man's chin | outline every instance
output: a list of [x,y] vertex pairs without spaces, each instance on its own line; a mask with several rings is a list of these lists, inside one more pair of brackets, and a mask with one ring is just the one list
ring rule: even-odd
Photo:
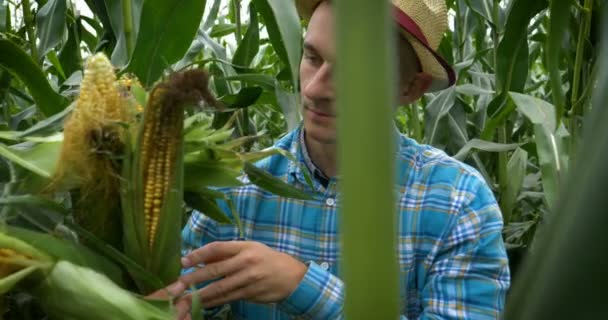
[[305,127],[307,140],[312,140],[315,142],[322,144],[335,144],[337,139],[336,140],[337,135],[336,131],[323,128]]

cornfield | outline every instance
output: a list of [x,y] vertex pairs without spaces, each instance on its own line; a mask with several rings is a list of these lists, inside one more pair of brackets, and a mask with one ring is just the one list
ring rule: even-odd
[[[115,1],[0,0],[0,319],[172,319],[175,311],[170,301],[149,301],[145,296],[171,283],[180,274],[180,232],[193,209],[221,223],[240,225],[239,212],[224,212],[215,201],[228,199],[214,188],[240,185],[242,173],[259,186],[280,196],[307,199],[307,194],[254,166],[255,161],[277,154],[293,160],[293,156],[271,145],[300,123],[298,73],[305,29],[291,0],[188,0],[184,1],[138,0]],[[448,0],[450,29],[441,42],[440,53],[457,69],[457,85],[395,110],[370,110],[368,103],[391,104],[390,81],[395,61],[386,60],[391,29],[387,1],[336,0],[338,55],[348,62],[337,69],[337,87],[350,95],[342,104],[340,159],[344,164],[344,247],[346,283],[350,283],[345,309],[348,319],[397,318],[394,242],[389,231],[392,227],[391,166],[384,171],[391,148],[372,141],[387,140],[393,126],[418,142],[431,145],[476,168],[493,191],[501,209],[513,285],[507,299],[505,319],[602,318],[608,315],[603,308],[608,260],[605,236],[608,176],[602,165],[608,160],[608,110],[602,106],[608,98],[608,7],[605,0]],[[378,276],[374,294],[357,290],[357,282],[372,271]],[[376,230],[370,239],[359,239],[360,231],[369,228]],[[370,215],[368,204],[387,214]],[[363,267],[369,260],[376,261],[372,270]]]

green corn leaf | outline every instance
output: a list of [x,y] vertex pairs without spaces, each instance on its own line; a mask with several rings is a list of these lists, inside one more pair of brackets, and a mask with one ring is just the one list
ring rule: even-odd
[[206,0],[178,0],[174,1],[156,0],[144,1],[141,16],[140,31],[137,37],[135,48],[126,71],[135,73],[144,86],[151,86],[162,74],[167,67],[181,59],[188,49],[193,40],[203,16]]
[[299,16],[295,7],[295,2],[291,1],[277,0],[252,0],[256,8],[262,16],[272,44],[279,57],[290,69],[293,86],[297,88],[298,80],[298,74],[301,52],[301,42],[302,34]]
[[35,207],[41,209],[45,209],[57,213],[61,216],[66,216],[70,213],[66,208],[55,202],[48,199],[37,196],[31,195],[19,195],[7,196],[0,198],[0,206],[21,206],[19,205]]
[[260,87],[245,87],[240,90],[238,94],[232,95],[226,95],[219,99],[221,101],[225,104],[232,109],[245,108],[250,106],[254,104],[258,100],[264,90]]
[[40,57],[44,56],[52,49],[60,43],[63,39],[65,31],[65,27],[67,7],[66,0],[50,0],[37,11],[36,22],[37,24],[36,29],[39,42],[38,46],[38,50]]
[[201,29],[203,30],[207,30],[211,28],[216,22],[222,1],[223,0],[215,0],[205,20],[204,24]]
[[219,79],[223,80],[234,81],[239,81],[247,84],[260,86],[265,90],[273,91],[275,88],[275,79],[271,76],[263,74],[238,74],[240,75],[226,76]]
[[564,170],[561,150],[555,134],[550,131],[547,131],[545,127],[539,124],[535,124],[534,128],[536,145],[542,176],[543,192],[547,203],[550,208],[554,208],[557,200],[560,185],[560,181],[564,175]]
[[184,199],[187,205],[196,210],[202,213],[217,222],[221,224],[232,224],[233,222],[221,209],[215,202],[213,198],[209,198],[204,195],[200,193],[190,192],[186,192],[184,195]]
[[236,30],[236,26],[235,24],[227,23],[229,24],[223,23],[218,23],[220,24],[215,24],[209,32],[209,36],[216,38],[220,38],[226,36],[235,32]]
[[72,111],[75,105],[76,104],[72,103],[62,111],[47,118],[35,124],[19,134],[20,138],[36,135],[37,136],[42,136],[51,134],[56,132],[61,129],[66,118]]
[[57,142],[41,143],[33,144],[29,142],[26,142],[21,144],[8,147],[0,143],[0,156],[4,157],[10,161],[44,178],[50,178],[55,168],[61,148],[62,142]]
[[288,126],[288,130],[293,130],[298,126],[300,118],[298,111],[298,103],[299,95],[296,93],[289,92],[281,88],[281,86],[275,83],[275,91],[274,91],[278,105],[279,105],[284,115]]
[[199,188],[208,186],[225,187],[239,186],[243,184],[237,179],[241,175],[240,171],[229,168],[225,164],[220,161],[206,161],[204,162],[185,163],[185,169],[184,186],[185,190],[195,190]]
[[11,41],[4,39],[0,39],[0,66],[4,68],[24,82],[36,104],[40,110],[44,115],[49,116],[58,113],[64,109],[68,104],[66,99],[53,90],[42,71],[28,54]]
[[100,253],[117,264],[121,265],[131,273],[133,278],[143,286],[151,288],[159,288],[163,286],[162,281],[155,275],[151,273],[130,257],[121,252],[115,248],[107,244],[85,229],[74,223],[66,222],[67,226],[72,229],[85,240],[88,241],[89,246],[93,248]]
[[498,4],[491,0],[466,0],[467,5],[474,11],[482,17],[491,24],[493,28],[496,28],[497,23],[494,18],[494,6]]
[[4,294],[11,290],[15,285],[28,276],[36,271],[40,270],[42,268],[39,266],[29,266],[10,275],[6,277],[0,279],[0,294]]
[[7,31],[8,9],[6,4],[0,2],[0,32],[5,32]]
[[63,260],[104,273],[108,277],[118,284],[124,285],[123,278],[123,272],[117,265],[109,260],[105,257],[95,253],[88,248],[67,239],[61,239],[49,234],[41,233],[17,227],[8,226],[5,231],[7,235],[21,240],[33,247],[49,256],[52,256],[56,260]]
[[523,143],[507,144],[503,144],[487,141],[476,139],[472,139],[463,147],[461,149],[457,154],[453,156],[456,160],[464,161],[472,150],[475,149],[484,151],[489,152],[502,152],[514,150],[523,145]]
[[[144,215],[143,198],[144,194],[143,177],[141,173],[139,152],[135,151],[142,149],[143,126],[139,127],[138,138],[134,144],[131,144],[131,139],[126,139],[125,152],[123,156],[122,173],[121,185],[120,186],[123,230],[123,243],[124,253],[139,265],[145,268],[146,257],[149,255],[146,234],[146,224]],[[154,287],[140,279],[138,283],[139,291],[146,291]],[[131,266],[128,270],[135,279],[137,279],[137,275],[142,274],[137,269]]]
[[298,161],[295,156],[288,151],[284,149],[278,148],[269,148],[256,152],[251,152],[243,154],[239,154],[239,156],[243,161],[248,162],[255,162],[262,159],[276,154],[280,154],[301,167],[306,181],[308,185],[312,188],[313,182],[308,170],[305,170],[305,166]]
[[250,66],[260,47],[259,26],[258,28],[257,12],[254,3],[250,3],[249,8],[250,16],[249,27],[244,37],[238,47],[234,55],[232,62],[233,64],[248,67]]
[[67,41],[61,50],[58,55],[59,62],[62,67],[64,72],[66,76],[69,76],[76,72],[80,70],[82,63],[82,59],[80,51],[80,36],[78,30],[81,20],[79,20],[74,23],[68,26],[68,36]]
[[448,115],[451,109],[455,105],[456,93],[455,88],[451,88],[443,91],[437,95],[435,97],[428,105],[426,110],[427,114],[427,118],[425,132],[425,143],[433,145],[436,143],[439,138],[442,128],[441,121],[446,115]]
[[[132,21],[130,39],[127,39],[127,35],[125,29],[124,1],[116,0],[109,0],[101,1],[95,0],[96,3],[100,2],[99,7],[104,8],[102,13],[107,14],[111,28],[105,29],[113,31],[116,42],[114,49],[111,56],[111,61],[113,65],[121,68],[125,66],[131,58],[128,51],[128,42],[138,36],[141,24],[143,0],[130,0],[131,10],[131,23]],[[108,26],[108,24],[104,22],[104,27]]]
[[550,3],[550,11],[551,15],[548,38],[546,45],[546,53],[547,65],[549,73],[549,79],[552,91],[554,104],[556,107],[556,123],[560,123],[562,115],[565,109],[565,102],[566,100],[562,86],[563,81],[560,72],[560,60],[563,53],[562,44],[564,37],[567,33],[570,19],[570,9],[574,1],[572,0],[566,0],[558,1],[552,0]]
[[555,107],[544,100],[527,95],[511,92],[509,95],[519,111],[529,119],[534,125],[542,125],[547,132],[554,132],[557,128],[555,113]]
[[285,197],[306,200],[312,200],[313,198],[311,195],[273,176],[264,170],[248,162],[246,162],[244,166],[244,171],[247,175],[250,182],[274,194]]
[[56,52],[55,51],[51,51],[47,54],[47,58],[61,78],[62,79],[66,79],[66,76],[64,71],[59,60]]
[[53,262],[54,260],[47,254],[37,248],[36,248],[35,244],[31,244],[27,239],[21,239],[9,233],[13,228],[2,224],[0,232],[0,248],[6,248],[11,249],[19,253],[26,255],[42,262]]
[[548,5],[547,0],[540,0],[531,2],[523,0],[514,1],[510,11],[505,29],[505,34],[498,46],[496,66],[497,90],[500,92],[512,91],[523,92],[526,82],[528,74],[529,59],[528,36],[527,27],[531,19]]
[[[534,242],[534,249],[530,254],[514,282],[506,308],[504,319],[534,320],[539,319],[602,319],[608,315],[605,305],[604,291],[608,282],[606,271],[608,264],[608,234],[605,229],[608,224],[607,206],[608,172],[605,168],[608,161],[608,108],[602,107],[608,98],[608,24],[603,21],[604,25],[602,38],[602,49],[599,53],[601,65],[596,88],[594,92],[594,107],[585,118],[585,131],[575,164],[558,196],[553,212],[546,220],[541,233]],[[556,1],[558,5],[564,4]]]
[[163,309],[138,298],[132,293],[121,288],[104,275],[83,267],[64,261],[59,261],[48,275],[45,281],[37,288],[33,292],[40,300],[45,310],[53,317],[59,319],[86,319],[97,320],[114,319],[137,320],[141,319],[156,320],[169,320],[175,318],[168,301]]
[[505,224],[506,225],[510,222],[510,218],[517,202],[517,199],[522,188],[527,166],[528,156],[527,152],[518,147],[512,155],[507,164],[507,168],[509,175],[508,184],[502,195],[500,200],[501,210]]

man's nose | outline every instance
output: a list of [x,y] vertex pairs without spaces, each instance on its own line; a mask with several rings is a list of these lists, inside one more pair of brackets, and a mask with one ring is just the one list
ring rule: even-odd
[[322,66],[316,72],[313,77],[306,85],[303,89],[303,94],[308,98],[312,100],[321,99],[333,99],[334,95],[334,91],[332,74],[333,70],[331,63],[324,62]]

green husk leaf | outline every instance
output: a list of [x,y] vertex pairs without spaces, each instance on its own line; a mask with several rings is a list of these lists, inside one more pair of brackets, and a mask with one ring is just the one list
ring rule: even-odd
[[14,228],[4,225],[3,224],[0,234],[0,247],[5,248],[11,249],[19,253],[27,255],[31,257],[36,260],[43,262],[50,262],[54,261],[50,256],[37,248],[31,244],[26,239],[22,239],[14,235],[9,233],[8,231]]
[[[133,145],[130,143],[131,139],[126,139],[125,152],[123,156],[122,178],[120,187],[121,195],[121,202],[123,217],[123,245],[124,253],[140,266],[145,266],[145,259],[148,255],[146,236],[145,221],[143,205],[143,180],[142,171],[139,166],[140,160],[140,156],[138,152],[133,152]],[[129,267],[128,270],[135,279],[139,280],[138,284],[140,291],[150,287],[137,276],[142,272],[138,272],[137,268]],[[141,149],[143,142],[143,126],[141,126],[137,136],[139,137],[135,143],[135,150]]]
[[200,212],[217,222],[221,224],[229,224],[234,223],[221,209],[215,202],[215,201],[206,196],[201,193],[189,192],[184,193],[184,199],[187,205]]
[[[54,260],[63,260],[104,273],[116,283],[123,285],[123,274],[121,269],[115,264],[104,257],[97,254],[83,246],[65,239],[61,239],[48,234],[41,233],[21,228],[11,226],[7,226],[6,231],[7,235],[26,242],[37,250],[55,258]],[[50,257],[46,259],[49,261]],[[31,254],[27,251],[30,256]]]
[[6,277],[0,279],[0,295],[4,294],[11,290],[15,285],[28,276],[42,267],[33,265],[25,268],[14,273]]
[[28,142],[8,147],[0,143],[0,155],[6,158],[12,162],[44,178],[50,178],[55,169],[61,148],[62,142],[54,142],[33,144]]
[[202,187],[212,186],[217,187],[229,187],[240,186],[243,184],[237,178],[241,175],[240,171],[228,168],[225,164],[220,161],[205,161],[203,162],[199,162],[185,163],[184,171],[187,173],[184,177],[184,189],[188,191],[196,190]]
[[65,261],[59,261],[39,288],[34,291],[48,313],[58,319],[88,319],[92,320],[125,319],[169,320],[175,317],[170,310],[170,303],[163,309],[138,298],[130,292],[122,289],[103,274],[94,271]]
[[280,196],[305,200],[310,200],[314,198],[307,193],[273,176],[264,170],[248,162],[246,162],[244,166],[244,170],[252,183],[268,191]]

